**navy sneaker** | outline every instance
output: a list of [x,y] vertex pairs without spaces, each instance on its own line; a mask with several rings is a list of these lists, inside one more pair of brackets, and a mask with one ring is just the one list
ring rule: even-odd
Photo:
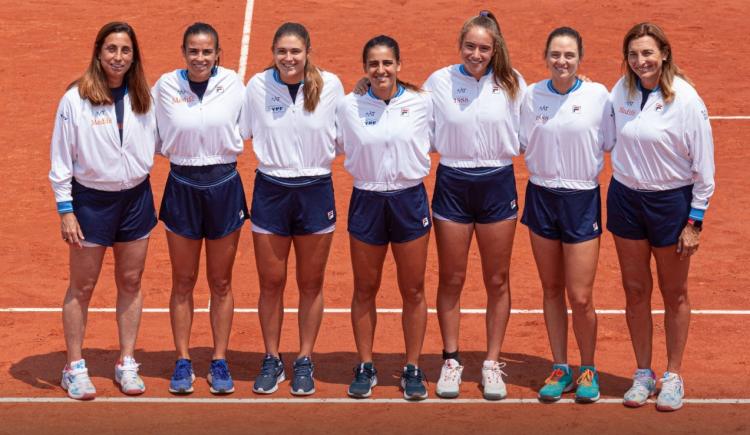
[[266,354],[262,363],[261,371],[257,376],[253,388],[253,392],[261,394],[270,394],[274,392],[278,389],[278,384],[285,380],[284,365],[281,359],[270,354]]
[[207,376],[207,380],[210,386],[210,392],[214,394],[229,394],[234,392],[234,384],[225,359],[220,359],[216,360],[212,360],[209,372]]
[[401,376],[401,387],[404,392],[404,398],[408,400],[424,400],[429,396],[425,385],[423,372],[417,367],[411,364],[407,364]]
[[313,376],[314,366],[310,358],[310,357],[305,356],[297,359],[293,364],[294,376],[291,383],[291,393],[294,395],[303,396],[312,395],[315,391],[314,381]]
[[348,395],[355,398],[366,398],[370,396],[372,392],[372,388],[377,385],[377,378],[376,374],[377,372],[372,362],[358,364],[358,366],[354,368],[354,379],[351,383],[347,392]]
[[194,372],[193,372],[191,360],[182,358],[181,358],[176,361],[176,365],[170,381],[169,392],[176,394],[189,394],[193,392],[193,385],[195,378]]

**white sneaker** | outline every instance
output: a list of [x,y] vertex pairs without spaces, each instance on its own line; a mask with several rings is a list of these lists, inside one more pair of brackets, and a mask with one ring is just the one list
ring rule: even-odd
[[656,381],[654,372],[650,369],[637,369],[634,375],[633,384],[629,390],[624,394],[623,404],[628,407],[639,407],[644,405],[650,397],[654,395],[656,391]]
[[662,411],[675,411],[679,409],[683,406],[684,388],[683,381],[679,374],[670,372],[666,372],[661,380],[661,390],[657,398],[656,405],[657,410]]
[[462,371],[464,367],[455,359],[446,359],[441,369],[440,377],[437,383],[436,392],[437,395],[444,398],[454,398],[459,395]]
[[115,366],[115,382],[119,385],[122,392],[127,395],[139,395],[145,392],[145,385],[138,373],[140,364],[137,363],[133,357],[126,356],[123,361]]
[[482,377],[483,395],[486,400],[501,400],[507,396],[506,386],[501,376],[506,376],[508,375],[501,370],[507,365],[503,362],[485,360],[482,369]]
[[68,365],[63,369],[62,374],[61,387],[66,390],[69,397],[79,400],[90,400],[95,398],[96,394],[96,390],[88,375],[88,371],[85,364],[85,360],[81,359]]

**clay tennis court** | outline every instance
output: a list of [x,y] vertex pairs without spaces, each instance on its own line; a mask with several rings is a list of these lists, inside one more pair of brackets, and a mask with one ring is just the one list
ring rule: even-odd
[[[748,1],[513,1],[381,0],[368,2],[311,0],[307,1],[181,0],[100,2],[77,0],[0,2],[0,24],[5,60],[0,67],[0,136],[4,158],[0,228],[0,433],[116,433],[135,430],[150,433],[248,432],[375,433],[398,430],[416,433],[511,432],[654,432],[722,433],[750,431],[750,294],[750,228],[750,184],[745,173],[750,154],[745,139],[750,136],[750,93],[745,82],[750,56],[745,30],[750,7]],[[184,27],[196,21],[210,22],[220,33],[223,66],[246,71],[244,80],[269,65],[271,36],[282,21],[300,21],[311,31],[316,64],[339,75],[348,91],[361,75],[361,46],[372,36],[385,32],[401,42],[403,64],[400,78],[419,84],[438,67],[458,62],[456,37],[463,20],[486,8],[497,14],[515,66],[530,83],[547,77],[541,54],[548,31],[565,24],[581,30],[586,50],[581,72],[611,88],[619,76],[621,36],[636,22],[650,20],[662,25],[672,42],[676,61],[694,82],[710,111],[715,142],[717,190],[709,209],[699,251],[691,264],[690,293],[694,313],[683,367],[687,404],[677,414],[657,413],[653,406],[627,410],[620,403],[635,366],[624,316],[624,297],[611,233],[604,233],[593,300],[600,311],[597,357],[603,400],[587,407],[566,400],[550,406],[537,403],[536,393],[550,370],[551,358],[541,310],[542,296],[525,225],[517,227],[511,267],[512,306],[513,310],[501,357],[507,362],[508,399],[500,402],[482,401],[479,371],[484,354],[483,289],[476,246],[472,247],[464,296],[460,347],[466,368],[459,400],[437,400],[433,389],[441,368],[441,344],[436,314],[437,256],[431,240],[426,285],[431,312],[421,365],[429,380],[430,400],[416,404],[404,402],[397,386],[403,359],[403,343],[393,262],[388,258],[378,305],[381,310],[375,346],[380,382],[371,399],[356,402],[345,397],[353,366],[358,362],[348,313],[352,284],[345,213],[353,181],[337,158],[333,168],[339,219],[326,274],[325,299],[327,309],[314,355],[317,394],[304,400],[292,397],[285,382],[274,396],[255,396],[250,390],[264,353],[256,310],[258,290],[249,226],[244,227],[234,271],[235,321],[228,356],[237,391],[229,397],[213,398],[205,381],[212,346],[207,308],[209,292],[203,276],[198,280],[191,352],[197,377],[194,395],[178,398],[166,392],[175,357],[167,311],[170,285],[170,268],[163,226],[153,232],[143,283],[145,306],[136,354],[148,390],[139,398],[125,398],[111,380],[118,351],[111,252],[107,257],[91,306],[84,353],[99,396],[92,403],[70,401],[58,384],[66,359],[60,309],[68,278],[67,246],[59,238],[59,221],[48,181],[49,143],[56,106],[67,85],[85,69],[96,32],[106,21],[126,20],[136,28],[151,84],[163,73],[185,66],[179,48]],[[296,287],[290,279],[285,297],[286,315],[281,349],[289,363],[297,348]],[[659,373],[666,367],[660,298],[654,289],[655,333],[653,368]],[[249,195],[255,166],[249,142],[238,163]],[[159,156],[151,176],[158,205],[167,174],[168,162]],[[521,157],[514,162],[521,203],[528,174]],[[577,349],[571,332],[569,348],[571,364],[578,364]],[[601,178],[604,193],[611,173],[608,165]],[[434,171],[425,183],[432,192]]]

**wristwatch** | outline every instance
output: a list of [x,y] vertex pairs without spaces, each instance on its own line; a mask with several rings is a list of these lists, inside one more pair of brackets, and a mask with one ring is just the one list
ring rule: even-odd
[[689,220],[688,218],[688,224],[692,225],[698,232],[701,232],[702,230],[703,225],[703,221],[690,218]]

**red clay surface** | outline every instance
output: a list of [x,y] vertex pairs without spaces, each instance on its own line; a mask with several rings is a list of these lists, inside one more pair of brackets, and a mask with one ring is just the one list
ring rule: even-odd
[[[566,24],[582,31],[586,53],[581,72],[611,87],[619,76],[621,36],[637,21],[652,20],[663,25],[673,44],[675,59],[696,85],[712,115],[748,115],[750,94],[741,78],[750,54],[743,31],[750,6],[746,1],[573,2],[383,1],[366,3],[347,1],[255,1],[247,79],[270,63],[269,45],[276,26],[287,20],[303,22],[311,30],[316,64],[339,75],[348,90],[361,74],[360,53],[363,42],[380,32],[390,34],[402,43],[402,79],[419,83],[440,66],[458,62],[455,38],[464,19],[482,9],[492,9],[499,18],[516,68],[530,83],[546,77],[541,53],[548,31]],[[183,27],[199,19],[216,25],[221,37],[223,66],[238,67],[245,1],[162,1],[152,5],[130,0],[104,5],[98,1],[42,1],[0,4],[0,22],[9,60],[0,67],[0,127],[6,174],[1,190],[0,307],[59,307],[67,284],[67,249],[59,239],[59,224],[47,178],[50,137],[55,108],[67,84],[85,68],[96,31],[106,20],[125,19],[136,27],[151,82],[165,72],[183,66],[179,48]],[[0,433],[67,431],[111,433],[132,429],[154,432],[248,431],[379,432],[400,428],[414,432],[505,431],[530,433],[556,430],[646,433],[657,427],[676,432],[748,432],[748,405],[688,405],[675,415],[656,414],[652,406],[632,411],[617,405],[574,406],[508,405],[355,405],[308,404],[300,405],[72,404],[0,404]],[[694,309],[750,310],[749,232],[741,220],[750,214],[750,190],[744,172],[750,153],[744,143],[750,121],[713,121],[718,187],[710,208],[700,250],[691,267],[691,298]],[[0,313],[0,397],[65,397],[57,383],[65,359],[60,313]],[[749,316],[694,316],[683,370],[689,398],[747,398]],[[513,315],[504,346],[510,398],[533,398],[551,363],[541,315]],[[315,354],[318,397],[342,398],[357,358],[347,314],[326,314]],[[602,315],[597,356],[604,397],[617,398],[626,390],[634,364],[623,315]],[[325,298],[327,307],[348,307],[352,288],[345,215],[352,183],[338,159],[333,167],[339,218],[326,277]],[[150,397],[167,397],[166,387],[174,358],[167,314],[144,314],[137,354]],[[90,314],[85,354],[101,397],[122,397],[110,380],[117,354],[114,314]],[[247,398],[263,351],[256,314],[237,314],[229,354],[237,387],[234,398]],[[381,379],[376,398],[398,398],[396,375],[402,363],[403,343],[398,315],[380,315],[375,351]],[[510,277],[514,308],[540,308],[541,294],[525,227],[518,224]],[[147,307],[167,307],[171,270],[162,227],[153,234],[143,285]],[[463,319],[461,346],[467,364],[461,398],[481,398],[477,383],[484,342],[483,317],[470,314]],[[611,236],[604,233],[594,299],[598,308],[619,309],[625,305]],[[246,226],[236,262],[234,291],[236,307],[256,307],[258,292],[250,233]],[[211,345],[207,314],[196,314],[192,346],[198,376],[194,397],[210,397],[204,377]],[[431,314],[422,365],[431,381],[436,381],[440,362],[440,341],[436,317]],[[473,248],[463,307],[482,308],[484,299],[477,252]],[[92,307],[114,307],[113,263],[108,255]],[[378,306],[392,308],[401,306],[389,258]],[[438,260],[432,243],[427,274],[428,302],[434,308]],[[281,351],[293,353],[296,346],[296,315],[287,315]],[[661,316],[656,316],[654,369],[663,370],[665,362]],[[246,188],[250,194],[255,163],[249,144],[239,163]],[[159,157],[151,177],[158,205],[169,165]],[[527,176],[522,159],[515,160],[521,203]],[[196,307],[207,306],[208,288],[203,280],[196,287]],[[290,280],[285,306],[296,307],[296,287]],[[570,362],[577,363],[576,348],[571,335]],[[274,397],[290,398],[286,383]],[[610,173],[608,167],[601,179],[605,193]],[[431,193],[434,176],[425,181]]]

